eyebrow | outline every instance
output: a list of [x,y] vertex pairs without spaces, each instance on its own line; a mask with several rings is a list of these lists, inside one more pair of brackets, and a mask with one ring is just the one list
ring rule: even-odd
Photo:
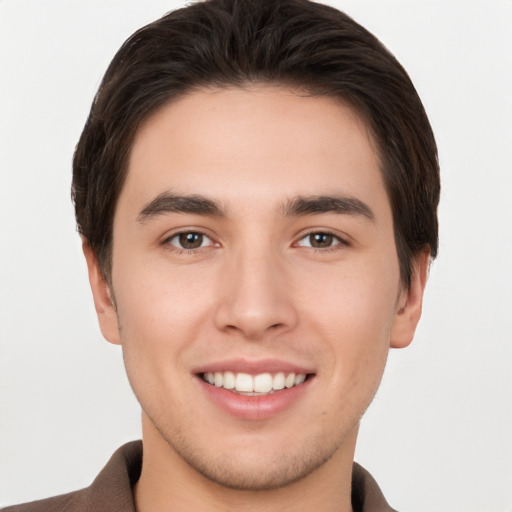
[[227,215],[219,202],[197,195],[187,195],[187,196],[175,194],[168,192],[163,192],[154,199],[145,205],[138,215],[137,220],[142,223],[147,221],[151,218],[167,213],[183,213],[212,216],[217,217],[224,217]]
[[316,214],[329,213],[344,214],[358,216],[362,216],[373,222],[375,221],[375,215],[369,206],[357,198],[346,196],[317,195],[319,196],[299,196],[292,199],[284,206],[284,214],[287,216],[298,216]]
[[[357,198],[346,196],[315,195],[317,196],[298,196],[288,201],[284,206],[284,215],[290,217],[329,213],[363,216],[373,222],[375,221],[375,216],[370,207]],[[219,202],[199,195],[181,195],[168,192],[163,192],[143,207],[137,217],[138,222],[143,223],[154,217],[167,213],[184,213],[217,217],[226,217],[226,212]]]

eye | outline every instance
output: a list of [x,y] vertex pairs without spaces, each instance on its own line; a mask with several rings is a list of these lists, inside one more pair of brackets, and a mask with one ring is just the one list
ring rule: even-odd
[[316,249],[328,249],[341,244],[346,244],[343,240],[329,232],[313,232],[315,233],[310,233],[299,240],[297,244],[302,247],[310,247]]
[[177,247],[178,249],[191,250],[197,249],[209,246],[213,244],[212,240],[204,234],[199,232],[184,232],[178,233],[169,238],[166,242],[171,245]]

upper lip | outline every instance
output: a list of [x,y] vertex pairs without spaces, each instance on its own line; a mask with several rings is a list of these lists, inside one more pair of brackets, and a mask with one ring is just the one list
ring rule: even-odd
[[277,373],[281,372],[285,373],[306,374],[314,373],[312,370],[303,366],[277,359],[269,359],[251,360],[239,358],[212,362],[198,367],[192,373],[199,374],[213,372],[219,372],[230,371],[234,373],[245,373],[253,375],[264,373]]

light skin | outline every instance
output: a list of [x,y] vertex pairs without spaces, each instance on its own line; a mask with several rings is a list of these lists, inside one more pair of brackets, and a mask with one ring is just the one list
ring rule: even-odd
[[[114,219],[111,288],[103,278],[92,250],[83,244],[101,330],[107,341],[122,345],[128,376],[142,408],[144,455],[142,474],[134,492],[138,511],[181,510],[351,511],[350,480],[359,420],[375,394],[383,372],[389,348],[409,345],[419,320],[428,264],[428,250],[415,257],[411,288],[402,286],[394,238],[392,216],[375,146],[363,122],[346,104],[328,97],[311,97],[283,88],[265,85],[195,91],[161,108],[143,124],[136,137]],[[233,414],[232,391],[214,389],[228,409],[212,398],[210,385],[203,381],[202,369],[240,364],[265,365],[269,360],[274,374],[282,364],[304,369],[308,376],[281,408],[264,412],[249,404],[247,412]],[[244,404],[259,397],[243,397]]]

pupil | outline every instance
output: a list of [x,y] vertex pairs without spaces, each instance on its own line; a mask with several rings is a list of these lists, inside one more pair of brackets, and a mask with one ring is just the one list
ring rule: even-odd
[[201,247],[203,240],[203,235],[196,233],[185,233],[180,235],[179,240],[181,246],[187,249],[193,249]]
[[330,247],[332,244],[333,239],[333,235],[326,233],[317,233],[312,235],[310,241],[312,246],[315,247],[321,248]]

